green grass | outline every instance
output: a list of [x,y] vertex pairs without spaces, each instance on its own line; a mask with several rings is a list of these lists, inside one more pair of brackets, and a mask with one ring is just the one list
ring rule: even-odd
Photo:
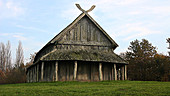
[[32,83],[14,84],[0,85],[0,96],[40,96],[38,95],[45,96],[54,96],[52,95],[61,96],[66,96],[75,95],[79,96],[86,95],[85,96],[89,95],[93,96],[97,95],[98,96],[114,96],[139,96],[170,96],[170,82],[166,82],[148,81],[113,81],[93,82],[81,82],[71,81],[69,82],[60,82],[40,83]]

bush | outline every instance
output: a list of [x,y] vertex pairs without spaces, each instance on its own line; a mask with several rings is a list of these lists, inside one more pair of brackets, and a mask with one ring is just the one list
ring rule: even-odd
[[13,68],[12,70],[4,72],[0,71],[0,84],[10,84],[21,83],[25,83],[26,81],[26,77],[25,70],[21,68]]

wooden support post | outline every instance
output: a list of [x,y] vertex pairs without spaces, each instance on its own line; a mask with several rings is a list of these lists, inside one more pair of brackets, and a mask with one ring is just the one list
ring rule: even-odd
[[43,76],[44,66],[44,62],[42,62],[41,69],[41,81],[43,81]]
[[39,64],[37,64],[37,83],[39,80]]
[[127,80],[127,65],[123,65],[125,66],[125,80]]
[[76,80],[77,76],[77,61],[75,61],[74,64],[74,80]]
[[114,67],[113,65],[111,70],[112,72],[112,79],[110,80],[114,80]]
[[103,80],[102,69],[102,63],[99,63],[99,80],[102,81]]
[[58,61],[56,61],[55,66],[55,81],[58,81]]
[[116,81],[117,79],[117,75],[116,64],[114,64],[114,77]]
[[125,69],[124,64],[121,69],[121,74],[122,72],[121,76],[122,78],[120,79],[124,80],[124,76],[125,78],[124,73],[125,72],[124,69]]

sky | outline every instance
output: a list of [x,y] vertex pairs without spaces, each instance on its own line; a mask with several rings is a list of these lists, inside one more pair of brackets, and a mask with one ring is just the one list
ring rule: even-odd
[[170,37],[170,0],[0,0],[0,42],[7,43],[8,39],[10,41],[13,60],[15,59],[15,55],[16,49],[18,45],[19,39],[22,43],[24,51],[25,61],[27,61],[32,53],[37,52],[49,41],[56,35],[60,32],[74,20],[81,12],[75,5],[77,2],[83,9],[88,10],[92,5],[96,5],[95,9],[89,13],[98,23],[113,39],[117,44],[118,42],[119,47],[115,49],[115,53],[119,54],[119,53],[127,51],[131,41],[137,40],[147,39],[152,45],[157,47],[157,51],[165,55],[168,55],[167,50],[168,45],[165,40]]

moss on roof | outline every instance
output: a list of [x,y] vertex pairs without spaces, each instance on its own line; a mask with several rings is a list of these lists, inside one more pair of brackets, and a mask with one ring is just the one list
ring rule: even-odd
[[122,63],[127,64],[127,62],[113,52],[108,52],[91,50],[57,50],[49,54],[44,57],[41,58],[42,61],[60,60],[75,60],[90,61],[108,62],[117,63]]

